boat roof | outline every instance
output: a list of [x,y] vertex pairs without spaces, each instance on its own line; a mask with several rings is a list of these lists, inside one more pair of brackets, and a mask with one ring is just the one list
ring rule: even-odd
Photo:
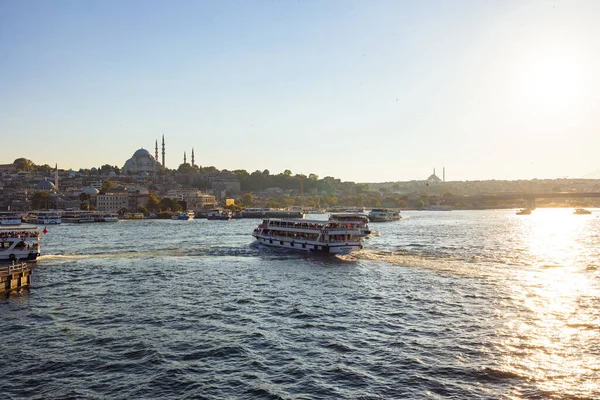
[[332,223],[332,221],[326,220],[311,220],[299,218],[266,218],[263,220],[268,221],[289,222],[289,223],[314,224],[321,224],[325,225],[331,223]]
[[39,227],[35,225],[1,225],[0,227],[0,231],[6,231],[25,230],[37,230]]

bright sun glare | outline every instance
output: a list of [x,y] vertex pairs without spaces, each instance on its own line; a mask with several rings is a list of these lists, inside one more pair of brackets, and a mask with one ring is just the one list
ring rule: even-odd
[[523,57],[517,70],[515,94],[518,102],[523,108],[531,112],[548,113],[560,113],[573,111],[576,104],[584,93],[585,86],[584,73],[585,65],[579,55],[571,49],[547,49],[529,53]]

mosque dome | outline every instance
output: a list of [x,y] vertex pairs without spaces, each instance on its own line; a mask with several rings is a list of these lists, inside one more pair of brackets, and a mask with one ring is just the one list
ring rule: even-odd
[[116,177],[117,175],[114,171],[110,171],[112,172],[109,172],[108,176],[111,177]]
[[150,153],[145,149],[141,148],[142,149],[138,149],[134,154],[133,157],[137,158],[146,157],[151,157]]
[[49,191],[51,190],[55,190],[55,185],[51,182],[47,180],[43,180],[38,183],[37,188],[41,190],[45,190]]
[[153,176],[157,174],[161,167],[161,164],[145,149],[142,148],[135,151],[132,157],[127,161],[122,169],[122,175],[137,175],[141,174],[146,173]]
[[98,194],[99,192],[97,189],[91,186],[89,186],[83,189],[83,193],[88,194],[86,195],[94,196]]

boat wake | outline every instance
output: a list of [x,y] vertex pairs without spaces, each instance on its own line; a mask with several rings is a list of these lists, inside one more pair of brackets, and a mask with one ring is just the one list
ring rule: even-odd
[[362,249],[364,250],[337,257],[346,261],[361,262],[359,261],[380,262],[397,266],[435,270],[440,272],[465,275],[473,277],[488,277],[498,275],[499,269],[504,265],[496,265],[488,263],[480,263],[475,259],[469,260],[457,259],[445,256],[428,255],[412,253],[405,250],[382,250]]

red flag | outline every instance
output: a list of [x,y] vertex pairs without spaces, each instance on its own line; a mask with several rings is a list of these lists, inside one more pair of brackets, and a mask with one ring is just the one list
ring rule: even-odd
[[43,232],[45,234],[47,234],[47,230],[45,226]]

